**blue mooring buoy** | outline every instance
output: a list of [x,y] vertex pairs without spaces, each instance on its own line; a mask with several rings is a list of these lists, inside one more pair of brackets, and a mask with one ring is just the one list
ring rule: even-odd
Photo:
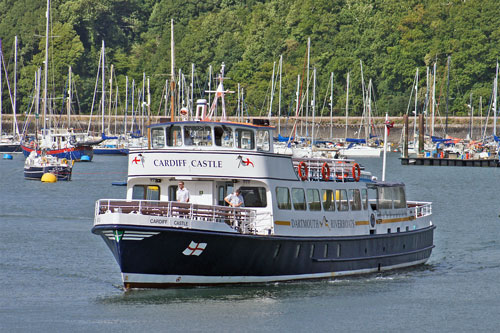
[[91,160],[90,156],[86,155],[82,155],[80,159],[80,161],[85,162],[90,162]]
[[7,154],[7,153],[3,155],[3,159],[10,160],[14,159],[12,158],[14,157],[10,154]]

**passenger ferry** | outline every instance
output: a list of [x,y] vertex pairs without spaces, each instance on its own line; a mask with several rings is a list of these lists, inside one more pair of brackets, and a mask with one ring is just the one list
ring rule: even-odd
[[[430,202],[407,201],[404,184],[374,181],[363,177],[359,165],[352,160],[328,159],[295,159],[291,156],[273,153],[273,127],[263,123],[243,123],[208,121],[180,121],[150,125],[149,148],[129,151],[126,199],[101,199],[96,202],[93,233],[101,236],[111,250],[120,267],[124,288],[159,288],[177,286],[253,283],[325,278],[382,271],[418,265],[426,262],[432,253],[434,227],[431,217],[432,207]],[[224,198],[238,188],[244,199],[244,207],[228,207]],[[176,202],[176,192],[180,180],[190,192],[190,202]]]

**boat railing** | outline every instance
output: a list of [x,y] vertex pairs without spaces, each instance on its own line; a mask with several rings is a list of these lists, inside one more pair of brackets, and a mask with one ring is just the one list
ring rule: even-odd
[[430,202],[409,201],[408,201],[407,206],[411,213],[411,215],[415,216],[415,218],[419,218],[431,215],[432,213],[432,203]]
[[212,205],[207,205],[167,201],[151,200],[125,200],[101,199],[96,202],[96,216],[102,214],[111,213],[138,214],[151,216],[172,217],[194,221],[206,221],[224,223],[241,232],[248,233],[256,233],[255,229],[256,211],[253,209]]
[[[346,159],[333,159],[311,158],[292,158],[294,168],[299,176],[302,180],[318,181],[322,180],[324,181],[351,182],[356,180],[359,165],[354,160]],[[304,169],[304,164],[307,169],[307,171]]]

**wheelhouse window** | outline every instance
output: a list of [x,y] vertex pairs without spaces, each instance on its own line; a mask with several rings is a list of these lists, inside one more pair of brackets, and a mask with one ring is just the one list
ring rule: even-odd
[[160,200],[160,189],[158,185],[134,185],[133,189],[132,198],[132,199],[137,200]]
[[233,132],[231,128],[226,126],[215,126],[214,129],[214,137],[215,145],[218,146],[232,148],[233,146]]
[[159,128],[152,128],[151,133],[152,148],[155,149],[164,148],[165,146],[165,129],[161,127]]
[[367,210],[368,208],[368,198],[367,189],[362,189],[361,192],[361,197],[363,208],[363,210]]
[[397,209],[403,208],[407,208],[405,190],[403,186],[393,187],[393,196],[394,208]]
[[305,195],[304,189],[298,188],[292,188],[292,199],[294,210],[306,210],[306,206]]
[[320,211],[321,209],[321,205],[319,191],[316,189],[307,189],[307,198],[308,206],[310,211]]
[[350,204],[351,210],[356,211],[361,210],[361,197],[360,190],[358,189],[351,189],[349,190]]
[[244,207],[266,207],[267,205],[266,189],[263,187],[240,187],[241,195],[243,196],[244,202]]
[[332,190],[322,190],[323,210],[326,211],[335,211],[335,206],[334,191]]
[[289,189],[285,187],[277,187],[276,190],[276,194],[278,206],[279,209],[289,210],[291,209],[291,205],[290,194]]
[[257,148],[258,151],[269,151],[270,149],[270,138],[269,131],[267,130],[258,130],[257,132],[257,136],[256,140]]
[[195,145],[198,146],[212,146],[212,142],[211,127],[209,126],[184,126],[184,145],[187,146]]
[[251,150],[255,149],[255,140],[254,133],[252,130],[246,129],[236,129],[235,134],[236,144],[237,148]]
[[337,210],[340,211],[348,211],[349,209],[347,191],[343,189],[341,190],[336,190],[336,196],[335,194],[337,205]]
[[391,187],[378,187],[377,190],[377,203],[378,209],[392,209],[392,198],[393,188]]
[[167,146],[173,147],[177,147],[182,145],[182,135],[181,128],[182,127],[173,125],[166,128],[167,144]]

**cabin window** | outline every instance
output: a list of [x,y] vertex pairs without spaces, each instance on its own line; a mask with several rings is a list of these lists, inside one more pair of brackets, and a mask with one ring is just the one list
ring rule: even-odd
[[270,149],[270,138],[269,131],[267,130],[258,130],[257,133],[256,144],[257,142],[257,150],[260,151],[269,151]]
[[323,210],[326,211],[335,211],[335,202],[333,190],[322,190]]
[[277,187],[276,190],[276,194],[278,206],[279,209],[290,210],[291,208],[291,203],[289,189],[285,187]]
[[217,146],[233,148],[233,133],[232,129],[226,126],[215,126],[214,129],[214,135],[215,145]]
[[368,200],[367,189],[362,189],[361,192],[361,197],[363,208],[363,210],[367,210],[368,208]]
[[190,146],[194,145],[197,146],[212,146],[212,142],[211,127],[209,126],[184,126],[184,146]]
[[292,188],[292,199],[294,210],[306,210],[306,206],[305,195],[304,189],[298,188]]
[[263,187],[240,187],[241,194],[244,200],[244,207],[267,207],[267,202],[266,189]]
[[165,146],[165,132],[164,128],[154,128],[151,130],[151,134],[152,148],[155,149],[164,148]]
[[238,129],[235,131],[235,135],[237,148],[252,150],[255,148],[255,144],[254,133],[252,130],[242,129]]
[[405,190],[404,187],[400,186],[398,187],[394,187],[393,190],[393,195],[394,207],[395,209],[402,208],[407,208],[406,198],[405,194]]
[[392,196],[393,188],[391,187],[378,187],[377,190],[377,203],[378,209],[392,209]]
[[160,190],[159,186],[155,185],[134,185],[133,189],[132,198],[132,199],[137,200],[160,200]]
[[344,189],[340,190],[336,190],[335,198],[337,203],[337,210],[340,211],[348,211],[349,209],[348,198],[347,193],[348,192]]
[[361,199],[360,190],[358,189],[350,189],[349,192],[350,200],[350,204],[351,210],[356,211],[361,210]]
[[314,211],[320,211],[321,209],[321,205],[319,191],[316,189],[307,189],[307,199],[309,210]]
[[168,187],[168,191],[169,201],[177,201],[176,194],[176,190],[177,192],[178,186],[176,185],[172,185]]
[[178,126],[173,126],[173,125],[166,128],[167,144],[167,146],[173,147],[177,147],[182,145],[182,135],[181,128]]

